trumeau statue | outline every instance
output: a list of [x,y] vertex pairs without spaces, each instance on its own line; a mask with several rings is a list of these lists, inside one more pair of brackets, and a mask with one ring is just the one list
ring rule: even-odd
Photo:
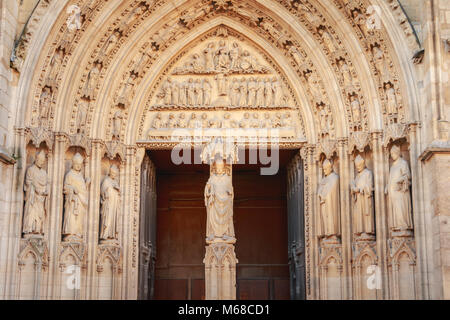
[[103,241],[118,240],[118,219],[120,215],[121,203],[121,192],[118,181],[116,179],[119,173],[119,169],[114,164],[110,168],[109,175],[104,180],[101,186],[101,208],[100,239]]
[[214,162],[211,174],[204,191],[205,201],[205,205],[207,209],[207,224],[206,239],[207,243],[215,242],[213,241],[218,238],[231,243],[235,242],[235,237],[233,221],[233,201],[234,195],[231,174],[227,173],[225,163],[221,157]]
[[90,183],[90,179],[85,179],[82,172],[82,168],[84,159],[78,152],[72,159],[72,169],[65,175],[64,186],[65,201],[64,210],[64,218],[62,234],[63,234],[65,240],[69,240],[73,238],[80,240],[83,236],[83,222],[88,209],[88,188]]
[[388,194],[389,200],[389,225],[392,231],[396,232],[397,231],[403,232],[414,229],[413,228],[411,204],[410,189],[410,182],[411,176],[408,163],[401,157],[400,146],[394,145],[391,149],[390,153],[393,160],[394,161],[390,169],[388,184],[385,189],[385,193]]
[[333,170],[331,162],[328,159],[323,162],[323,169],[325,177],[320,182],[318,190],[319,206],[319,222],[318,235],[319,237],[332,240],[337,238],[340,234],[340,220],[339,177]]
[[37,235],[43,235],[44,231],[44,223],[47,211],[46,202],[49,190],[47,173],[44,167],[46,156],[44,152],[40,151],[36,156],[34,163],[27,171],[24,184],[25,198],[25,203],[23,223],[23,232],[25,236],[34,234]]
[[374,213],[373,192],[374,188],[373,177],[373,173],[366,167],[364,158],[358,155],[355,160],[355,166],[358,172],[356,178],[351,183],[351,187],[353,210],[353,233],[357,235],[371,235],[375,233],[374,220]]

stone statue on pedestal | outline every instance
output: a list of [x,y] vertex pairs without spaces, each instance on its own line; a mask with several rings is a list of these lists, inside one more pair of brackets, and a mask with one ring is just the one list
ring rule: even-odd
[[119,169],[114,165],[112,165],[108,176],[104,180],[101,186],[101,211],[100,238],[102,242],[113,240],[117,240],[118,232],[118,218],[120,213],[121,203],[120,197],[121,193],[118,181],[116,179],[119,173]]
[[234,195],[231,175],[226,172],[225,164],[222,158],[220,158],[214,162],[211,174],[204,191],[205,203],[207,210],[207,229],[206,233],[207,237],[207,243],[211,243],[218,239],[232,243],[236,242],[233,221],[233,201]]
[[90,179],[85,179],[82,170],[84,158],[78,153],[72,158],[72,169],[66,174],[64,182],[64,192],[65,196],[64,215],[63,229],[62,232],[65,240],[69,240],[73,239],[80,240],[83,236],[83,222],[88,209],[88,197],[89,199],[88,188],[90,183]]
[[318,190],[319,206],[319,225],[318,236],[327,240],[337,240],[337,238],[340,234],[340,220],[339,177],[333,170],[331,162],[328,159],[323,162],[323,169],[325,177],[320,182]]
[[408,230],[412,230],[413,228],[410,191],[410,182],[411,176],[408,163],[401,157],[400,148],[395,144],[391,149],[390,153],[392,158],[394,161],[390,169],[388,184],[385,189],[385,193],[389,195],[389,221],[390,229],[394,232],[409,234]]
[[34,163],[27,171],[24,184],[25,198],[25,203],[23,223],[23,232],[25,236],[36,235],[44,235],[44,222],[47,210],[46,206],[46,202],[48,194],[48,176],[46,171],[43,167],[45,163],[46,157],[45,152],[41,151],[36,156]]
[[366,167],[364,158],[358,155],[355,160],[355,165],[358,173],[355,179],[351,183],[351,187],[353,211],[353,233],[364,238],[375,233],[374,220],[373,189],[374,191],[373,182],[373,173]]

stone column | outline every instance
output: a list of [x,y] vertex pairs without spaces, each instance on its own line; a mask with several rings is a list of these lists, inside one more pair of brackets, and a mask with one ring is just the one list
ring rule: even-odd
[[[206,300],[236,300],[236,263],[238,262],[235,254],[234,245],[236,241],[234,237],[234,229],[232,225],[233,231],[232,237],[226,234],[221,238],[216,236],[214,239],[207,239],[206,252],[204,260],[205,268],[205,296]],[[214,209],[210,210],[207,206],[208,214],[208,219],[214,219],[209,217],[214,214]],[[211,201],[214,201],[214,196],[212,194]],[[230,181],[231,179],[231,164],[230,166]],[[231,214],[231,224],[233,223],[232,218],[232,211]],[[231,211],[232,209],[232,197],[231,200]],[[209,184],[212,178],[210,178]]]
[[372,132],[373,158],[374,188],[376,233],[378,264],[380,270],[382,287],[378,292],[380,299],[388,299],[389,295],[389,287],[387,263],[387,259],[386,254],[388,250],[387,245],[388,232],[386,203],[385,199],[384,188],[386,184],[385,175],[385,166],[383,154],[383,147],[382,143],[383,133],[379,131]]
[[217,241],[217,242],[206,245],[206,253],[204,261],[205,267],[205,300],[236,300],[236,265],[237,261],[234,249],[234,243],[227,243],[223,241]]
[[87,256],[88,264],[87,268],[86,295],[86,299],[95,299],[97,296],[97,274],[95,270],[96,265],[95,258],[97,255],[97,250],[99,227],[100,189],[102,176],[101,175],[101,165],[103,146],[101,140],[92,140],[91,158],[89,159],[89,163],[91,174],[90,196],[89,207],[86,229],[87,230],[86,234]]
[[349,189],[350,181],[350,176],[349,171],[350,165],[348,149],[348,138],[342,138],[338,140],[340,186],[341,216],[341,240],[343,260],[342,280],[343,288],[343,295],[342,299],[352,299],[353,297],[351,269],[352,247],[351,236],[352,232],[351,227],[351,220],[349,203],[350,195]]
[[319,269],[319,254],[318,250],[319,246],[318,239],[314,230],[314,229],[317,224],[315,212],[316,208],[315,199],[315,191],[317,188],[318,173],[315,159],[316,145],[307,145],[301,149],[301,155],[303,160],[304,170],[304,203],[305,237],[305,247],[306,245],[305,256],[306,282],[306,299],[309,300],[320,299],[319,292],[320,294],[319,279],[320,274]]

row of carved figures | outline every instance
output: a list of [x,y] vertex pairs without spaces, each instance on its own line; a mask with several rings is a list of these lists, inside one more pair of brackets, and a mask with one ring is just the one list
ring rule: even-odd
[[[389,209],[388,222],[393,235],[403,236],[412,234],[413,227],[411,201],[410,194],[411,176],[408,162],[402,158],[400,148],[394,144],[390,151],[393,162],[390,170],[388,182],[385,188],[389,201]],[[90,179],[85,177],[82,171],[84,160],[83,156],[78,153],[72,159],[72,165],[64,180],[63,190],[64,196],[64,215],[62,233],[65,240],[80,240],[83,236],[83,223],[88,211]],[[45,168],[46,154],[41,150],[37,155],[33,165],[29,167],[26,173],[24,186],[25,196],[25,202],[22,233],[26,236],[38,235],[42,236],[44,232],[44,224],[48,210],[47,202],[50,190],[48,175]],[[352,199],[353,233],[363,238],[369,239],[375,235],[374,208],[374,186],[373,173],[366,167],[364,158],[357,156],[355,160],[355,165],[358,172],[356,177],[350,184]],[[331,160],[326,160],[322,163],[324,175],[317,192],[319,208],[318,231],[318,237],[334,242],[341,235],[340,216],[339,176],[334,172]],[[117,166],[111,165],[108,176],[101,183],[100,234],[100,241],[116,241],[118,237],[118,220],[120,216],[121,204],[121,189],[117,180],[119,173]]]
[[[393,145],[390,152],[393,162],[390,168],[389,179],[384,191],[388,198],[388,222],[391,232],[391,236],[411,236],[413,229],[411,198],[410,194],[411,176],[408,163],[401,155],[400,147]],[[356,178],[350,183],[352,211],[353,234],[360,240],[373,240],[375,235],[374,179],[372,171],[366,167],[365,159],[359,154],[355,159],[355,165],[357,172]],[[322,164],[324,176],[320,182],[317,193],[318,197],[319,215],[317,233],[325,242],[336,242],[341,235],[340,214],[340,193],[339,175],[333,171],[333,166],[331,161],[327,159]]]
[[290,128],[294,127],[290,112],[283,114],[278,112],[273,115],[268,112],[264,113],[262,120],[260,114],[256,112],[252,114],[245,112],[240,120],[233,120],[230,113],[225,113],[222,119],[215,117],[211,120],[206,112],[200,115],[193,112],[187,121],[185,113],[180,113],[177,119],[174,113],[170,113],[164,121],[162,113],[157,113],[152,122],[152,129],[161,129],[188,128],[192,129],[197,128],[241,128],[245,129],[252,128]]
[[[64,212],[62,230],[63,239],[66,241],[78,241],[83,238],[84,228],[84,220],[88,213],[90,179],[85,177],[82,171],[84,160],[83,156],[78,153],[72,158],[72,165],[70,170],[65,176],[63,188],[64,200]],[[43,236],[45,228],[44,226],[46,218],[48,215],[48,198],[50,190],[48,175],[45,167],[46,155],[44,151],[37,152],[36,158],[32,166],[27,170],[24,184],[25,198],[25,202],[22,231],[25,237],[34,236]],[[118,220],[121,215],[121,189],[117,180],[119,173],[117,166],[111,165],[108,176],[102,181],[100,192],[101,205],[100,210],[100,232],[99,234],[100,242],[109,242],[116,243],[118,240]]]
[[[223,95],[229,96],[229,105],[237,107],[279,107],[286,104],[286,98],[283,94],[282,86],[279,80],[275,77],[266,79],[262,78],[251,77],[231,80],[225,78],[217,79],[220,83],[220,91],[224,91]],[[179,82],[168,79],[164,82],[161,92],[158,94],[159,104],[170,106],[209,106],[213,105],[212,96],[213,87],[208,79],[203,80],[190,78],[188,80]]]
[[196,53],[192,55],[188,61],[181,67],[176,68],[173,74],[194,74],[217,73],[239,73],[243,74],[262,73],[267,73],[269,70],[265,67],[260,65],[255,57],[247,50],[242,49],[236,41],[232,43],[231,48],[228,44],[226,40],[220,40],[216,46],[216,42],[210,42],[201,54]]

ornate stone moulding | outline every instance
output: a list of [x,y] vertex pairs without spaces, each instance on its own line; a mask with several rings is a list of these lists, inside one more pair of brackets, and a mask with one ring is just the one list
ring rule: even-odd
[[85,268],[87,264],[87,247],[85,243],[81,240],[74,240],[72,241],[64,241],[60,243],[58,258],[59,263],[59,267],[63,270],[67,267],[66,263],[70,255],[74,260],[76,265],[80,266],[81,268]]
[[106,243],[98,245],[97,250],[96,264],[97,266],[97,272],[101,273],[104,269],[103,265],[105,260],[109,258],[112,263],[113,267],[113,271],[118,273],[122,272],[122,260],[123,258],[122,253],[123,251],[119,244]]
[[[206,143],[212,142],[215,137],[211,137],[211,138],[207,140],[193,141],[185,142],[187,141],[172,142],[174,141],[138,141],[136,144],[138,148],[143,148],[151,150],[170,150],[176,147],[187,148],[195,148],[200,147]],[[273,147],[277,149],[285,150],[296,149],[300,149],[306,143],[305,141],[289,142],[280,142],[273,144],[269,142],[239,141],[235,141],[235,143],[239,148],[243,148],[247,149],[252,148],[269,148]]]

